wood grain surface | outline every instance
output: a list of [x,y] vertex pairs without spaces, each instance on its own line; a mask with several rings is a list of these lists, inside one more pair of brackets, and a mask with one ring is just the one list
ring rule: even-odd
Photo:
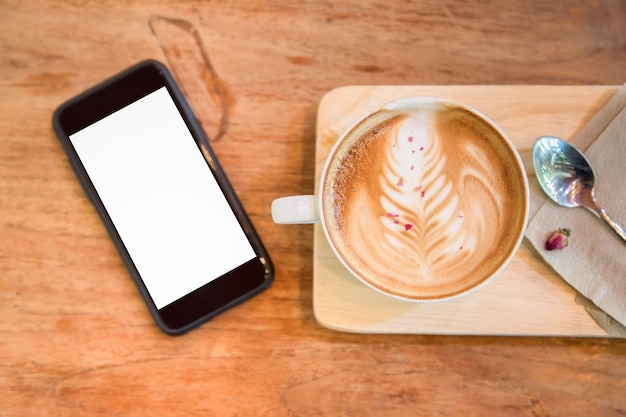
[[[313,226],[274,226],[269,215],[270,201],[279,196],[314,192],[316,110],[322,97],[333,88],[346,85],[541,85],[620,85],[626,81],[626,4],[623,0],[383,1],[161,1],[1,0],[0,5],[0,407],[0,416],[125,416],[158,415],[225,416],[486,416],[623,416],[626,412],[626,344],[625,340],[586,338],[485,337],[347,334],[326,329],[316,322],[312,310]],[[82,192],[53,133],[50,115],[61,102],[145,57],[161,60],[173,70],[213,143],[213,147],[273,259],[278,272],[271,289],[184,336],[170,337],[158,332],[94,209]]]

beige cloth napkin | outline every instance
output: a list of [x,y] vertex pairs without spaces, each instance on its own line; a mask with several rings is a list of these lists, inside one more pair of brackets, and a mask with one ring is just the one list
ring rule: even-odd
[[[626,337],[626,244],[618,237],[595,215],[583,208],[563,208],[556,205],[543,194],[540,187],[531,187],[531,217],[526,233],[528,239],[547,263],[584,297],[577,297],[577,302],[585,306],[594,319],[611,335]],[[626,228],[626,83],[609,101],[570,141],[583,151],[594,167],[596,178],[595,196],[599,204],[617,222]],[[548,235],[559,228],[567,228],[571,230],[568,247],[561,250],[548,251],[543,248]],[[530,182],[537,181],[531,175]]]

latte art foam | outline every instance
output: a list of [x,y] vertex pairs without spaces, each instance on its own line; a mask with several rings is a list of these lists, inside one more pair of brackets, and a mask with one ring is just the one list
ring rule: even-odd
[[479,284],[495,272],[517,243],[526,204],[521,177],[515,155],[495,129],[478,117],[459,107],[441,105],[413,112],[393,114],[372,126],[357,139],[340,148],[334,175],[325,179],[324,187],[330,187],[323,204],[330,206],[324,210],[335,215],[325,219],[335,245],[349,267],[370,284],[386,292],[407,298],[428,299],[452,296]]

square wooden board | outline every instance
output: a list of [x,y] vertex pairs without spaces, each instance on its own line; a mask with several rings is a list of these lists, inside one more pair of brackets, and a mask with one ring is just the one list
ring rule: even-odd
[[[316,223],[314,234],[314,259],[313,296],[315,317],[322,326],[341,331],[367,333],[439,334],[454,335],[511,335],[608,337],[607,333],[591,318],[583,307],[575,302],[576,292],[540,259],[526,240],[506,269],[485,287],[469,295],[453,301],[423,304],[400,301],[380,294],[364,285],[346,271],[334,255],[326,240],[320,225]],[[508,134],[524,160],[533,192],[540,192],[533,175],[530,154],[533,142],[539,136],[547,134],[570,139],[617,90],[619,86],[348,86],[332,90],[323,97],[318,110],[316,145],[316,193],[321,172],[327,155],[340,134],[365,113],[389,101],[410,96],[435,96],[457,100],[475,108],[493,120]]]

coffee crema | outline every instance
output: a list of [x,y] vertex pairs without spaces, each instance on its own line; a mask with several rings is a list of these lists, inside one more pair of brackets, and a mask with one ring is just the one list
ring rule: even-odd
[[516,249],[524,229],[528,204],[524,174],[515,151],[499,131],[484,119],[465,108],[448,102],[431,101],[405,109],[384,109],[370,116],[347,133],[347,139],[337,148],[323,184],[324,221],[330,237],[345,264],[366,282],[388,294],[412,300],[435,300],[453,297],[480,285],[496,273]]

